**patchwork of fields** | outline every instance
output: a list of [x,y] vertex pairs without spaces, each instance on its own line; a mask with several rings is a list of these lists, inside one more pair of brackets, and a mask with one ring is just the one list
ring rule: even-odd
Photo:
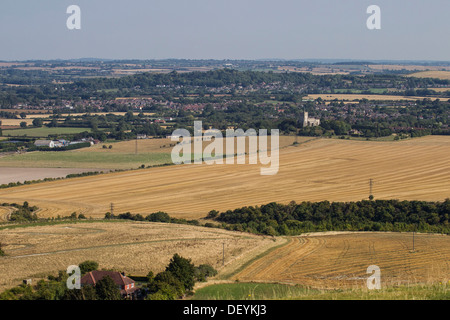
[[[112,143],[105,142],[91,147],[62,152],[33,152],[18,154],[14,154],[0,157],[0,167],[19,168],[86,168],[95,169],[99,168],[110,169],[135,169],[142,165],[149,166],[171,163],[171,154],[173,147],[176,143],[168,139],[143,139],[136,142],[135,140]],[[312,139],[309,137],[282,136],[280,139],[280,147],[285,147],[293,144],[296,140],[300,143]],[[203,148],[211,142],[204,141]],[[246,151],[248,153],[248,143]]]
[[129,212],[145,214],[162,210],[177,218],[202,218],[212,209],[223,211],[244,206],[265,204],[274,201],[283,203],[307,201],[356,201],[369,198],[369,179],[374,180],[373,193],[376,199],[396,199],[442,201],[449,197],[450,183],[450,137],[430,136],[422,138],[395,142],[378,142],[318,139],[280,150],[280,166],[278,174],[271,176],[260,176],[260,165],[185,165],[145,169],[43,183],[0,190],[0,202],[28,202],[41,208],[38,216],[45,217],[67,216],[73,212],[82,213],[89,217],[103,217],[113,202],[117,213]]
[[[220,270],[219,279],[299,284],[316,288],[364,288],[367,277],[366,270],[369,265],[377,265],[381,268],[382,284],[387,285],[448,282],[450,273],[450,236],[415,234],[415,251],[412,253],[412,235],[397,233],[331,233],[272,238],[194,226],[153,223],[92,221],[87,223],[21,227],[0,230],[0,238],[6,255],[0,266],[0,290],[16,285],[24,278],[37,279],[85,260],[97,260],[102,268],[111,268],[137,275],[144,275],[149,271],[160,272],[174,253],[191,258],[195,264],[208,263]],[[243,206],[264,204],[273,201],[284,203],[292,201],[355,201],[369,198],[369,178],[374,180],[373,193],[376,199],[399,199],[441,201],[449,197],[450,183],[450,136],[428,136],[421,138],[391,142],[301,138],[289,137],[282,140],[280,154],[280,170],[275,176],[260,176],[260,165],[184,165],[143,169],[42,183],[0,190],[0,202],[26,202],[39,207],[38,216],[45,217],[67,216],[74,212],[94,217],[103,217],[114,202],[115,214],[126,212],[146,214],[162,210],[177,218],[196,219],[204,217],[212,209],[223,211]],[[131,154],[134,145],[133,141],[114,144],[113,149],[106,150],[100,146],[66,153],[75,157],[79,154],[98,156],[103,155]],[[149,140],[139,145],[143,153],[159,149],[155,154],[168,154],[162,140]],[[5,207],[0,210],[1,219],[5,220],[12,209]],[[225,240],[226,266],[222,268],[222,245]]]

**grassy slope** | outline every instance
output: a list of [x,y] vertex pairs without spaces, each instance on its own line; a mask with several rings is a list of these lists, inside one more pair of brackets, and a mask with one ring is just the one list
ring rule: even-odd
[[74,134],[86,131],[90,132],[90,128],[74,128],[70,127],[68,128],[62,127],[50,128],[44,127],[39,128],[20,129],[8,130],[3,130],[3,136],[17,136],[40,137],[46,137],[51,134]]
[[422,285],[393,287],[372,291],[362,289],[358,290],[322,290],[314,289],[302,286],[295,286],[280,284],[258,283],[231,283],[227,284],[217,284],[198,289],[192,299],[195,300],[269,300],[273,299],[278,300],[286,299],[295,300],[391,300],[446,300],[450,299],[450,284]]
[[142,154],[106,153],[80,152],[72,152],[32,152],[24,154],[7,156],[0,159],[0,166],[7,167],[25,167],[48,168],[58,167],[65,168],[94,168],[117,169],[136,168],[143,164],[147,166],[167,163],[171,162],[171,158],[170,153],[146,153]]

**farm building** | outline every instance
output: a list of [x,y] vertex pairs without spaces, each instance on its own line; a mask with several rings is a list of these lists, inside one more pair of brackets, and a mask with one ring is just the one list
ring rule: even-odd
[[55,142],[51,140],[36,140],[34,144],[37,147],[47,147],[54,148],[55,146]]
[[135,285],[135,281],[125,276],[123,273],[111,271],[100,271],[96,270],[88,273],[81,278],[81,286],[90,285],[95,286],[97,282],[107,276],[111,277],[120,290],[122,297],[127,298],[135,298],[138,291],[138,289]]

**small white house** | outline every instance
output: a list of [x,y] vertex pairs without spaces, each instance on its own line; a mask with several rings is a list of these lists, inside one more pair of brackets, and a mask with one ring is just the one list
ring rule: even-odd
[[50,140],[36,140],[34,144],[37,147],[45,147],[54,148],[55,146],[55,145],[54,141]]

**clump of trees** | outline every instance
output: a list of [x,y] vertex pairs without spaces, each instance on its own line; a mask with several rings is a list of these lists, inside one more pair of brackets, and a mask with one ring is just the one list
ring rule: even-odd
[[205,281],[209,276],[213,276],[217,274],[217,272],[212,266],[204,264],[197,267],[191,262],[191,259],[184,258],[175,253],[165,270],[159,273],[154,278],[151,273],[148,277],[149,281],[146,287],[147,291],[146,300],[173,300],[178,299],[191,292],[194,286],[196,281]]
[[167,213],[159,211],[159,212],[152,213],[144,217],[142,214],[133,214],[129,212],[116,215],[114,215],[109,212],[105,213],[105,219],[120,219],[136,221],[160,222],[167,223],[188,224],[193,225],[197,225],[201,224],[196,220],[192,220],[180,219],[170,217]]
[[412,231],[446,233],[450,235],[450,198],[442,202],[409,201],[389,200],[376,200],[372,201],[366,200],[355,202],[303,202],[299,204],[292,202],[287,205],[275,203],[253,207],[245,207],[220,213],[213,211],[206,217],[222,223],[221,227],[232,230],[249,232],[274,236],[279,235],[297,235],[305,232],[330,231]]
[[3,203],[2,206],[3,206],[13,207],[17,209],[9,215],[9,221],[18,222],[29,222],[38,220],[36,213],[38,209],[38,207],[34,206],[29,206],[29,203],[25,201],[22,205],[14,203],[10,204],[6,203]]

